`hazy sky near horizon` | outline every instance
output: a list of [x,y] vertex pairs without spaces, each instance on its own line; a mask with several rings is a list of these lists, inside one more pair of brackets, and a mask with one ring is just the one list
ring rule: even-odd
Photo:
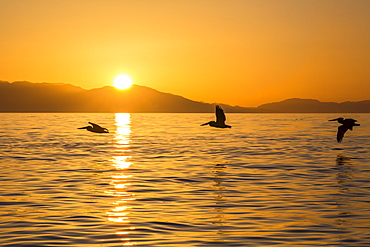
[[190,99],[209,103],[218,102],[234,105],[253,106],[294,97],[340,102],[370,99],[370,1],[364,0],[203,0],[145,0],[139,1],[129,0],[0,0],[0,80],[62,83],[68,83],[88,89],[111,85],[115,76],[123,72],[132,77],[135,83],[162,91],[180,95]]

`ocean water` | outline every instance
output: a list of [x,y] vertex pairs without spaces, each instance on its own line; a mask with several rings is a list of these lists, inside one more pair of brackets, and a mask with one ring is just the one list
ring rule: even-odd
[[[126,114],[2,113],[0,117],[0,246],[7,246],[259,246],[370,246],[370,114],[227,114],[227,123],[234,126],[230,129],[219,129],[199,125],[214,119],[214,114]],[[339,116],[356,118],[361,125],[347,132],[342,143],[336,143],[336,132],[338,123],[326,121]],[[76,128],[87,125],[88,121],[98,123],[110,130],[110,134],[97,134]]]

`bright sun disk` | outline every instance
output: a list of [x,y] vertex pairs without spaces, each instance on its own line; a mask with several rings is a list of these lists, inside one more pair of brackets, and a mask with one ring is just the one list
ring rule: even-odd
[[113,84],[115,88],[120,89],[126,89],[130,88],[133,84],[132,79],[127,75],[119,75],[115,77]]

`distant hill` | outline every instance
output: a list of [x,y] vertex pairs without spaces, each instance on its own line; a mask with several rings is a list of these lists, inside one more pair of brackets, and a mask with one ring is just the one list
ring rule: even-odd
[[[88,90],[73,85],[60,83],[52,83],[10,82],[0,81],[0,112],[103,112],[158,113],[176,113],[214,112],[214,104],[207,103],[190,100],[181,96],[160,92],[156,90],[145,86],[133,85],[130,89],[124,90],[118,90],[109,86]],[[252,108],[220,104],[227,113],[239,112],[244,113],[296,113],[300,112],[305,113],[331,113],[339,113],[343,112],[350,113],[370,112],[370,100],[355,102],[345,102],[341,103],[327,102],[321,102],[317,100],[309,99],[299,99],[295,98],[273,103],[264,104],[258,107]]]
[[[90,90],[86,90],[69,84],[47,83],[15,82],[12,83],[0,81],[0,112],[128,112],[132,113],[137,112],[147,113],[151,112],[155,113],[166,112],[170,113],[214,112],[214,104],[193,101],[180,96],[161,92],[145,86],[133,85],[130,89],[124,90],[118,90],[109,86]],[[255,112],[255,108],[248,108],[221,104],[226,112]]]
[[280,113],[370,113],[370,100],[354,102],[347,101],[342,103],[328,102],[321,102],[317,100],[311,99],[305,99],[293,98],[282,101],[271,103],[264,104],[257,107],[257,111],[273,112]]

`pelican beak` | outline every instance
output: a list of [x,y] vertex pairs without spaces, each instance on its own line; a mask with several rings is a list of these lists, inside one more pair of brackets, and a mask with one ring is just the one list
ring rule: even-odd
[[338,118],[329,120],[327,121],[336,121],[340,118]]
[[209,122],[206,123],[199,125],[202,126],[209,124]]
[[90,126],[84,126],[86,127],[81,127],[77,129],[86,129]]

